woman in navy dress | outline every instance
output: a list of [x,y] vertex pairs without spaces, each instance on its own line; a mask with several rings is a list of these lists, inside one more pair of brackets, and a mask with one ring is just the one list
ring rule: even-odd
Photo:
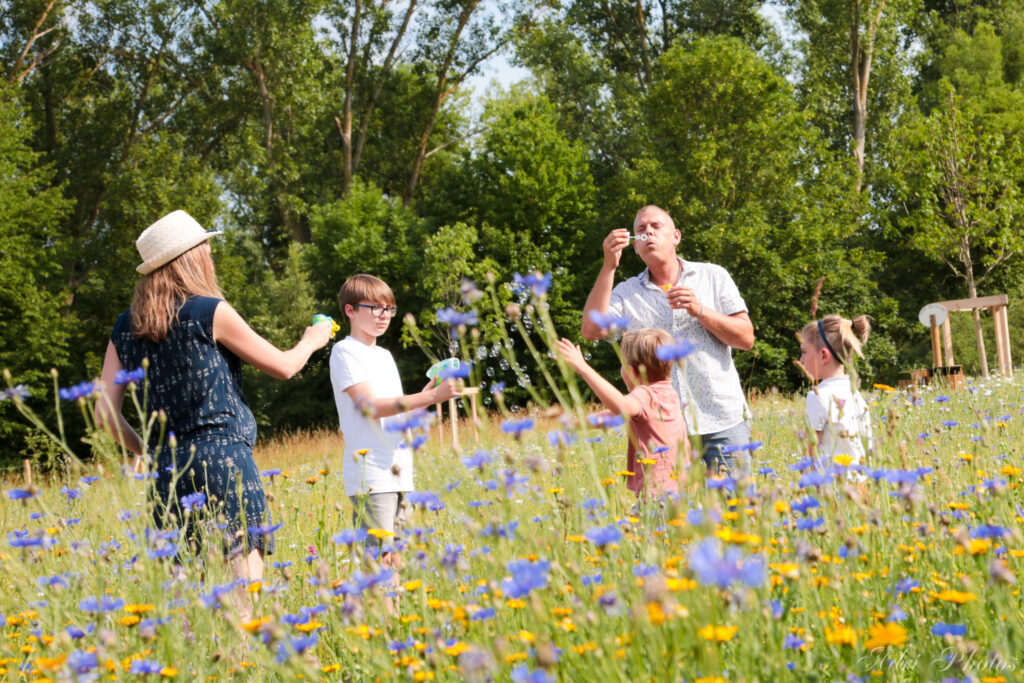
[[[252,456],[257,424],[242,392],[241,367],[244,361],[273,376],[286,380],[301,369],[314,351],[326,345],[330,337],[330,322],[309,326],[295,347],[283,352],[257,334],[221,296],[207,239],[221,233],[204,229],[184,211],[174,211],[147,228],[135,243],[144,262],[137,269],[143,276],[137,286],[131,308],[118,318],[108,343],[101,377],[105,398],[98,402],[97,417],[121,445],[150,462],[156,479],[154,490],[154,522],[158,528],[186,527],[186,540],[193,541],[196,530],[189,522],[192,516],[183,510],[197,493],[206,495],[206,506],[217,514],[227,556],[236,577],[254,581],[262,580],[264,554],[274,552],[272,535],[263,533],[271,521],[259,473]],[[165,429],[155,428],[147,445],[121,414],[126,386],[115,382],[118,371],[140,368],[146,359],[147,409],[166,414]],[[243,620],[252,615],[247,601],[240,599],[238,605]],[[176,443],[161,438],[160,431],[173,432]]]

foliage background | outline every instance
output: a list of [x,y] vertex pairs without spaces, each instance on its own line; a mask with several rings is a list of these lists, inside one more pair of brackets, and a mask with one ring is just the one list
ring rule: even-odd
[[[336,288],[354,272],[372,272],[392,284],[403,312],[415,312],[436,357],[451,354],[448,333],[433,325],[435,309],[459,305],[462,279],[510,281],[514,272],[552,271],[551,316],[564,335],[578,338],[580,311],[600,263],[600,241],[611,228],[628,227],[637,208],[648,201],[668,208],[683,232],[682,256],[719,263],[733,274],[750,308],[758,339],[754,350],[736,357],[748,389],[798,389],[793,332],[807,321],[815,283],[826,277],[818,302],[821,313],[872,314],[876,328],[862,375],[890,384],[930,356],[915,314],[927,302],[968,296],[968,284],[946,265],[960,250],[948,169],[952,153],[998,164],[970,175],[968,252],[982,280],[978,294],[1022,291],[1017,224],[1021,215],[1024,3],[1020,0],[905,0],[889,3],[794,0],[768,6],[754,1],[424,0],[420,2],[209,0],[170,4],[157,0],[0,0],[0,362],[18,382],[41,388],[53,367],[64,386],[97,375],[110,325],[129,303],[136,279],[134,237],[148,224],[171,209],[185,208],[206,225],[226,228],[215,255],[226,296],[274,344],[291,346],[314,312],[337,314]],[[334,415],[323,352],[297,380],[285,384],[251,374],[247,391],[264,434],[330,424]],[[47,456],[5,402],[0,405],[0,464]],[[428,362],[396,322],[380,343],[395,350],[407,389],[418,389]],[[502,54],[532,74],[516,86],[471,94],[468,83]],[[492,345],[486,381],[507,381],[511,404],[527,400],[518,383],[532,368],[503,368]],[[956,322],[957,355],[971,371],[977,363],[968,323]],[[858,159],[856,74],[865,75],[863,158]],[[941,130],[952,101],[962,115],[963,139],[928,132]],[[614,378],[615,360],[608,345],[587,345],[595,364]],[[626,256],[620,274],[639,272],[640,260]]]

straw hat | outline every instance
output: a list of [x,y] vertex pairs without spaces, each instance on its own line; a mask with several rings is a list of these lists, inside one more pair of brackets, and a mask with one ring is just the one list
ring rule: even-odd
[[136,268],[140,274],[148,274],[208,239],[224,232],[218,230],[206,231],[196,220],[183,210],[176,210],[158,220],[143,231],[136,241],[138,251],[144,262]]

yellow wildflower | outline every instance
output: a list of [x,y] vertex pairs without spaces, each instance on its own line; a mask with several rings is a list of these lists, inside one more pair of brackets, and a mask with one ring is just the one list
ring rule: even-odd
[[906,643],[908,638],[906,629],[902,625],[893,622],[891,623],[877,623],[869,627],[869,637],[864,646],[869,650],[890,646],[899,647]]
[[710,640],[720,642],[726,642],[730,640],[734,637],[738,630],[738,626],[724,626],[708,625],[698,630],[698,636],[706,640]]
[[977,599],[976,595],[971,593],[954,590],[945,590],[941,592],[930,591],[929,594],[931,597],[942,601],[951,602],[958,604],[964,604],[972,600]]

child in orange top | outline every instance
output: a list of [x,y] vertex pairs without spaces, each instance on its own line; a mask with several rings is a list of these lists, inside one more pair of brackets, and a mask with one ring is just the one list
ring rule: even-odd
[[563,360],[580,375],[611,414],[620,415],[629,419],[630,434],[627,455],[627,470],[634,474],[628,478],[628,488],[644,501],[666,493],[678,491],[680,481],[685,481],[685,468],[690,465],[690,447],[680,401],[671,383],[671,363],[659,360],[655,354],[659,347],[673,343],[673,338],[664,330],[647,328],[623,336],[621,347],[624,363],[620,373],[630,393],[624,395],[587,364],[579,347],[564,338],[557,342],[558,351]]

